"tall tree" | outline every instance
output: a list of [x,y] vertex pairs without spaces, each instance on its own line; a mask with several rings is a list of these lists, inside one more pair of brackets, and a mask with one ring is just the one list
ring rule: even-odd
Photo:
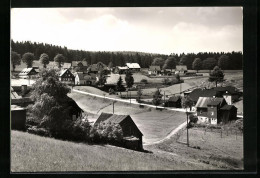
[[13,71],[15,71],[16,65],[20,65],[21,61],[21,55],[16,52],[12,51],[11,52],[11,63],[13,67]]
[[134,83],[134,79],[131,72],[129,71],[127,71],[126,74],[125,79],[127,87],[130,88],[132,87]]
[[203,61],[203,69],[208,70],[212,70],[217,64],[217,63],[216,59],[212,58],[208,58],[204,60]]
[[54,61],[58,63],[60,69],[61,66],[61,63],[65,61],[65,57],[61,54],[57,54],[54,58]]
[[33,62],[34,58],[34,54],[29,52],[28,52],[24,54],[23,53],[22,60],[25,64],[26,62],[27,68],[32,67]]
[[156,106],[158,106],[161,102],[162,97],[163,95],[159,92],[161,92],[159,88],[158,87],[153,96],[153,98],[152,103]]
[[195,58],[195,59],[193,62],[192,67],[195,71],[196,69],[198,73],[198,70],[201,70],[202,68],[202,62],[200,58]]
[[213,70],[209,75],[209,79],[207,79],[211,82],[215,82],[216,83],[216,87],[217,87],[217,83],[219,82],[223,82],[224,80],[224,74],[222,70],[217,66],[215,66]]
[[113,62],[111,60],[108,65],[108,68],[111,69],[113,68]]
[[165,60],[163,58],[159,57],[155,58],[154,57],[152,64],[150,65],[155,66],[160,66],[162,69],[162,67],[164,64]]
[[228,69],[230,64],[230,60],[228,56],[226,55],[222,55],[219,57],[218,64],[218,65],[221,69],[226,70]]
[[165,62],[163,66],[163,69],[171,69],[171,70],[175,68],[176,66],[176,61],[175,57],[169,57]]
[[117,82],[117,91],[123,91],[124,89],[122,77],[120,76]]
[[44,68],[46,68],[46,65],[49,64],[49,57],[46,53],[42,53],[44,54],[41,54],[40,58],[40,62],[44,65]]
[[106,83],[106,79],[105,70],[100,70],[98,77],[98,81],[97,84],[101,86],[105,86],[103,85]]

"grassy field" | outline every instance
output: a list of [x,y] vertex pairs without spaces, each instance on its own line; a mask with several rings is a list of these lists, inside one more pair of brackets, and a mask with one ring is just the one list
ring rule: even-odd
[[[137,105],[119,102],[115,102],[114,107],[114,113],[124,115],[130,115],[141,131],[144,135],[143,140],[146,143],[148,143],[160,140],[167,136],[170,132],[185,121],[186,117],[185,113],[164,110],[164,111],[157,110],[154,108],[149,108],[147,107],[141,108]],[[113,108],[111,100],[85,95],[73,92],[68,95],[76,101],[79,106],[87,113],[91,113],[88,118],[90,122],[94,122],[102,112],[111,113],[113,112]]]
[[[207,131],[206,134],[202,128],[195,128],[193,129],[189,129],[189,139],[190,147],[187,147],[186,142],[186,130],[183,131],[178,139],[174,138],[167,140],[160,144],[149,146],[149,149],[154,150],[161,150],[183,156],[184,158],[189,159],[194,159],[201,162],[220,168],[229,169],[243,169],[243,137],[241,133],[238,135],[228,133],[230,134],[227,136],[223,132],[222,139],[220,133],[213,132]],[[198,149],[194,147],[201,147]]]
[[218,169],[220,168],[192,159],[187,159],[181,155],[171,154],[164,151],[156,150],[152,153],[144,153],[106,145],[91,145],[80,143],[69,142],[42,137],[23,132],[13,131],[11,133],[11,172],[39,172],[46,171],[44,172],[55,171],[121,171],[170,170],[199,170]]

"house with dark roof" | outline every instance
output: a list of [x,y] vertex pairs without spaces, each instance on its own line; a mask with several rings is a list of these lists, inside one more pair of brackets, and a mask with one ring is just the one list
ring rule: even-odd
[[213,89],[219,93],[219,94],[225,98],[228,104],[233,104],[233,102],[235,102],[239,100],[239,98],[242,94],[242,93],[238,91],[238,89],[232,86],[226,86],[224,87],[214,87]]
[[194,104],[194,106],[197,102],[200,96],[201,97],[214,97],[212,96],[218,97],[222,97],[219,92],[212,89],[202,89],[198,88],[196,89],[195,89],[192,91],[188,93],[186,91],[185,95],[188,95]]
[[236,110],[235,106],[227,104],[225,99],[224,98],[206,97],[199,97],[198,101],[195,106],[196,110],[197,110],[198,122],[204,122],[212,124],[217,124],[221,122],[225,123],[231,120],[236,119],[236,114],[237,110]]
[[148,72],[148,74],[151,74],[149,75],[153,74],[157,75],[161,73],[161,69],[160,66],[150,66]]
[[104,123],[118,124],[121,126],[123,134],[123,137],[122,146],[125,146],[124,147],[136,150],[143,150],[142,139],[143,134],[142,133],[136,125],[132,119],[130,115],[120,115],[105,113],[101,113],[101,114],[94,124],[94,126],[98,126],[96,125]]
[[35,78],[38,73],[35,69],[36,68],[25,68],[19,73],[19,77],[22,78],[32,78],[34,76]]
[[166,107],[170,107],[181,108],[182,106],[181,101],[182,101],[180,96],[173,96],[169,98],[168,101],[165,102],[164,106]]
[[75,81],[75,77],[71,72],[69,69],[66,69],[62,71],[61,72],[59,76],[59,79],[60,81],[69,85],[74,85]]

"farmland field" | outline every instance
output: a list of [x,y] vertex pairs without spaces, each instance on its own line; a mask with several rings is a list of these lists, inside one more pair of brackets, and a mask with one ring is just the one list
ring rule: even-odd
[[106,145],[90,145],[82,143],[77,143],[58,140],[50,138],[42,137],[23,132],[13,131],[11,133],[11,172],[26,172],[71,171],[118,171],[163,170],[198,170],[221,169],[215,166],[201,162],[195,159],[183,157],[182,155],[173,154],[159,150],[154,150],[153,153],[144,153]]
[[[154,109],[145,107],[141,108],[137,105],[119,102],[115,102],[114,106],[115,110],[115,114],[130,115],[143,134],[144,135],[143,139],[145,143],[148,143],[160,140],[167,136],[170,132],[185,121],[186,117],[185,113],[165,110],[161,111]],[[88,113],[93,113],[89,118],[90,122],[94,122],[102,112],[111,113],[113,112],[113,108],[111,100],[99,98],[82,94],[77,93],[73,92],[68,95],[74,99],[77,103],[84,111]]]

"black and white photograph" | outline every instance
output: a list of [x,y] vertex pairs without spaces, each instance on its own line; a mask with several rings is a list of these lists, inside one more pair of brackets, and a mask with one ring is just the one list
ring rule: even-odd
[[102,7],[30,8],[11,8],[10,13],[10,48],[10,97],[11,109],[10,169],[12,173],[64,172],[141,171],[217,171],[244,170],[244,157],[243,62],[243,7],[235,6],[228,6],[217,7],[210,6],[206,7]]

